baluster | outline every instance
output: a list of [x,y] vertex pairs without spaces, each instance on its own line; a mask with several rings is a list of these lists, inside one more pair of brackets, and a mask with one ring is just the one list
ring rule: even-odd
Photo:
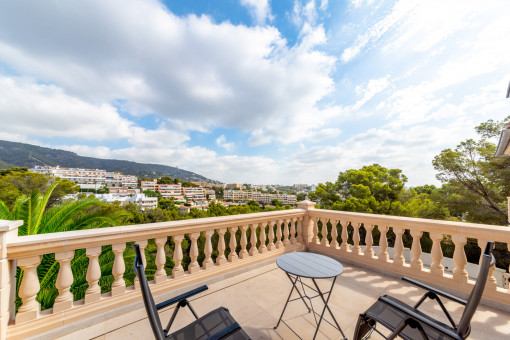
[[226,249],[224,236],[226,232],[227,228],[222,228],[224,229],[218,229],[217,231],[219,236],[218,249],[219,254],[217,258],[216,259],[216,263],[217,265],[221,265],[226,264],[227,260],[225,256],[225,249]]
[[157,269],[154,275],[154,279],[155,283],[158,283],[163,282],[167,280],[167,274],[164,267],[166,262],[166,259],[164,247],[166,243],[167,239],[166,237],[155,238],[155,242],[157,246],[157,250],[155,262]]
[[200,266],[197,260],[197,258],[199,254],[198,250],[197,241],[200,236],[200,231],[199,233],[195,233],[189,234],[189,236],[192,242],[191,245],[190,254],[191,262],[188,267],[188,271],[191,275],[192,274],[199,271],[200,270]]
[[413,239],[411,248],[412,258],[410,263],[410,267],[413,269],[421,271],[423,267],[423,263],[421,259],[422,250],[420,240],[421,237],[423,232],[418,230],[411,230],[410,233]]
[[31,256],[33,257],[22,258],[17,260],[17,264],[24,272],[21,284],[18,293],[23,303],[19,309],[16,318],[16,324],[22,323],[28,321],[37,319],[41,308],[39,302],[36,301],[36,296],[40,289],[40,285],[37,273],[37,268],[41,261],[42,256]]
[[337,225],[339,221],[337,220],[331,220],[332,227],[331,231],[331,235],[332,239],[330,245],[331,248],[337,249],[339,245],[338,242],[337,237],[338,239],[338,234]]
[[202,265],[203,269],[207,270],[208,269],[213,267],[214,263],[211,257],[211,256],[213,249],[211,240],[213,233],[214,235],[214,230],[208,230],[204,232],[206,239],[204,250],[205,258]]
[[[497,291],[497,281],[493,274],[496,267],[495,268],[495,265],[489,268],[488,276],[487,280],[486,289],[495,291],[496,289]],[[483,254],[485,250],[486,245],[489,240],[481,239],[478,240],[478,245],[481,249],[481,254],[479,264],[480,266],[483,258]]]
[[313,222],[313,234],[312,243],[315,244],[320,244],[320,241],[318,237],[318,218],[316,217],[312,217],[311,219]]
[[291,224],[290,229],[291,238],[290,241],[292,245],[296,245],[297,244],[296,233],[296,223],[297,219],[295,218],[291,218],[290,221]]
[[465,268],[467,261],[466,255],[464,250],[464,246],[467,242],[467,237],[460,235],[452,235],[452,241],[454,242],[455,248],[453,258],[455,263],[455,267],[453,273],[453,279],[463,283],[467,282],[468,278],[468,274]]
[[297,220],[297,243],[301,243],[302,245],[303,241],[304,243],[302,233],[303,235],[303,230],[302,225],[303,217],[298,217]]
[[85,305],[92,302],[99,301],[101,296],[101,289],[98,283],[101,276],[101,271],[99,263],[98,258],[101,253],[101,246],[86,249],[86,255],[89,259],[89,262],[86,277],[89,286],[85,293]]
[[372,247],[373,243],[373,238],[372,234],[373,226],[372,224],[365,224],[366,234],[365,240],[366,246],[364,254],[364,256],[371,258],[373,258],[375,253]]
[[112,273],[114,277],[114,282],[112,283],[111,292],[112,296],[116,296],[124,293],[126,288],[126,284],[123,278],[123,275],[125,271],[125,264],[123,254],[126,248],[126,243],[121,243],[112,245],[112,250],[115,254],[114,265],[113,263]]
[[388,244],[387,241],[387,233],[388,227],[386,226],[382,226],[378,225],[378,228],[380,232],[380,239],[379,241],[380,251],[378,255],[378,260],[385,263],[389,261],[389,255],[387,251]]
[[430,271],[431,275],[442,277],[444,274],[444,268],[441,263],[443,256],[441,246],[441,242],[443,238],[443,234],[439,233],[430,233],[430,238],[432,239],[433,243],[431,251],[432,263],[430,267]]
[[344,252],[349,252],[350,250],[350,246],[348,243],[348,232],[347,227],[349,223],[349,221],[343,221],[345,222],[341,222],[342,228],[341,239],[342,237],[342,242],[340,246],[340,250]]
[[282,238],[282,230],[281,228],[282,220],[278,220],[276,224],[277,228],[276,231],[276,248],[279,249],[281,248],[283,244],[281,240]]
[[[145,249],[147,245],[148,241],[146,240],[141,240],[136,242],[139,246],[142,259],[142,263],[144,268],[146,267],[146,262]],[[134,283],[135,289],[139,289],[140,287],[138,276],[135,276]]]
[[266,233],[265,231],[266,223],[259,223],[260,231],[260,236],[259,234],[260,240],[259,253],[261,254],[267,251],[267,248],[265,243],[266,241]]
[[236,232],[238,227],[237,226],[235,227],[231,227],[229,228],[230,234],[230,243],[229,241],[230,252],[228,258],[229,261],[232,262],[236,261],[238,258],[238,256],[236,252],[237,243],[236,236]]
[[184,238],[184,235],[178,235],[172,237],[175,245],[174,248],[173,258],[174,262],[174,266],[172,270],[173,279],[174,278],[176,278],[180,277],[184,275],[184,270],[182,266],[183,253],[182,250],[182,242]]
[[321,232],[322,234],[322,238],[320,244],[323,246],[329,246],[328,234],[327,223],[328,225],[328,220],[326,217],[323,221],[321,218],[322,224],[322,228]]
[[274,221],[270,221],[270,224],[268,230],[268,238],[269,242],[267,247],[269,251],[271,251],[275,249],[274,240],[274,230],[273,228],[276,222]]
[[353,233],[353,243],[352,252],[355,254],[360,255],[361,253],[361,249],[360,244],[359,246],[360,240],[359,229],[361,225],[361,223],[356,223],[352,224],[354,230]]
[[257,228],[257,224],[252,224],[250,225],[251,235],[250,240],[251,246],[249,252],[250,256],[253,256],[258,255],[258,251],[256,246],[257,240],[257,233],[256,235]]
[[284,238],[283,245],[284,247],[289,245],[290,244],[289,235],[289,221],[288,219],[284,219],[283,222],[283,234]]
[[71,286],[73,283],[73,275],[70,263],[74,256],[74,251],[66,251],[64,252],[55,253],[55,260],[59,263],[60,267],[55,286],[58,289],[59,293],[58,297],[55,300],[53,308],[53,313],[57,313],[72,308],[73,304],[73,295],[70,291]]
[[241,233],[240,243],[241,245],[241,249],[239,253],[239,257],[240,259],[244,259],[247,258],[248,254],[248,252],[246,248],[247,246],[247,235],[246,235],[248,227],[250,227],[248,225],[244,225],[240,227]]
[[404,247],[402,237],[403,232],[404,232],[403,228],[398,228],[394,227],[393,230],[396,236],[394,248],[395,253],[393,261],[394,265],[399,266],[403,266],[405,262],[405,260],[402,254],[403,254]]

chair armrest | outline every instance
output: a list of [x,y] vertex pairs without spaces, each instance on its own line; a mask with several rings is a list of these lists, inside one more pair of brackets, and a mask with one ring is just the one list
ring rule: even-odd
[[453,331],[449,328],[443,326],[442,324],[436,323],[424,317],[420,314],[415,312],[412,308],[407,308],[401,305],[396,303],[390,299],[386,296],[381,296],[378,300],[407,315],[411,318],[420,323],[424,324],[453,339],[458,340],[464,340],[461,336]]
[[464,305],[464,307],[467,303],[467,301],[463,299],[453,295],[447,293],[430,286],[423,283],[419,281],[404,276],[402,279],[403,280],[410,283],[429,291],[458,303]]
[[197,288],[170,299],[160,303],[156,305],[156,309],[159,310],[166,307],[188,298],[192,296],[202,292],[208,289],[209,288],[205,285],[202,286]]

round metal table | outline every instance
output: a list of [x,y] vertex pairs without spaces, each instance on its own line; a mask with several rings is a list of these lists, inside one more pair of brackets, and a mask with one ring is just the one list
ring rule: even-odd
[[[324,320],[340,331],[345,340],[347,339],[335,318],[328,305],[329,299],[337,277],[342,273],[344,269],[341,263],[329,257],[317,254],[306,252],[295,252],[282,255],[276,261],[278,266],[285,272],[292,284],[292,288],[275,329],[276,329],[282,321],[296,335],[301,338],[282,318],[289,302],[298,300],[302,300],[309,312],[313,312],[314,317],[317,325],[314,336],[315,339],[327,308],[336,326],[332,324],[328,321]],[[330,290],[326,292],[322,292],[316,282],[317,279],[328,279],[333,277]],[[321,297],[324,306],[321,313],[316,313],[312,303],[312,298]],[[303,282],[302,278],[311,279],[315,287],[313,287]],[[305,287],[318,294],[314,296],[308,296]],[[291,299],[294,289],[298,292],[299,297]],[[297,283],[300,283],[302,293],[299,289]],[[309,300],[310,306],[306,303],[305,298]]]

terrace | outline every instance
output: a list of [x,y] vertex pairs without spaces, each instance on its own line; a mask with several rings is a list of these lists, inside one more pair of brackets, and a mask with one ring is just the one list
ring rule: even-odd
[[[464,297],[471,291],[477,271],[476,264],[467,263],[465,249],[469,237],[482,247],[492,240],[509,245],[510,231],[507,227],[344,212],[314,209],[314,202],[298,202],[298,209],[262,213],[108,228],[102,229],[17,237],[18,222],[0,221],[0,317],[1,339],[53,338],[118,338],[129,335],[147,338],[151,333],[137,282],[128,288],[123,277],[127,270],[125,252],[135,241],[143,248],[154,242],[158,250],[143,253],[155,262],[156,268],[151,288],[157,302],[206,283],[210,289],[193,298],[193,306],[200,315],[218,306],[226,306],[252,338],[295,339],[295,335],[283,324],[273,330],[291,286],[285,275],[275,264],[275,259],[283,253],[297,251],[309,251],[337,258],[346,268],[334,287],[331,302],[332,310],[347,336],[351,339],[357,317],[382,294],[389,294],[408,302],[416,301],[422,292],[399,279],[404,274]],[[472,322],[472,339],[505,338],[510,337],[510,292],[508,288],[508,273],[492,267],[481,304]],[[58,295],[52,308],[42,311],[36,298],[41,286],[36,273],[43,255],[53,253],[59,266],[56,284]],[[84,249],[88,260],[86,279],[88,286],[83,300],[73,302],[71,261],[78,249]],[[285,318],[305,338],[310,338],[314,328],[313,316],[297,303],[289,305]],[[111,245],[115,258],[112,272],[114,279],[109,292],[102,293],[99,284],[102,274],[98,258],[103,246]],[[18,291],[23,304],[15,315],[16,266],[25,271]],[[180,246],[186,237],[190,242],[189,254],[190,263],[186,271],[181,264],[184,256]],[[324,323],[318,338],[336,339],[341,335]],[[455,248],[452,258],[444,257],[441,243],[450,239]],[[191,314],[180,312],[177,328],[191,321]],[[430,253],[423,252],[420,240],[432,242]],[[448,303],[447,308],[454,311],[454,318],[459,319],[461,309]],[[410,249],[404,247],[405,234],[413,238]],[[175,265],[170,270],[166,264],[167,254],[172,256]],[[166,245],[170,240],[176,245],[174,253],[169,254]],[[172,309],[162,312],[162,320],[167,321]],[[431,303],[423,307],[433,312],[439,309]],[[225,236],[237,233],[239,238]]]

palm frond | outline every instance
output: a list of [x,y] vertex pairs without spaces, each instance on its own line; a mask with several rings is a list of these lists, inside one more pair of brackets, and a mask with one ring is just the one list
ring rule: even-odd
[[104,203],[91,196],[84,199],[59,205],[52,208],[45,214],[41,223],[43,227],[40,233],[48,233],[60,231],[75,230],[80,228],[75,228],[63,227],[67,224],[72,224],[71,221],[76,218],[87,209],[92,207],[104,205]]
[[0,219],[7,220],[14,220],[14,216],[13,215],[3,201],[0,201]]

